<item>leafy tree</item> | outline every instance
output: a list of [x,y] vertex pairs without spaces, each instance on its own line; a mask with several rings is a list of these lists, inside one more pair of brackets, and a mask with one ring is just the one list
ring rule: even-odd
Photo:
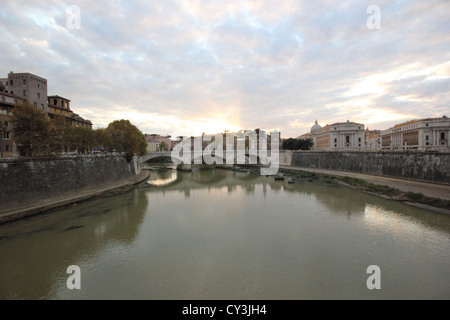
[[312,139],[302,139],[288,138],[290,139],[285,139],[282,144],[282,148],[286,150],[310,150],[313,145],[313,143]]
[[14,127],[14,133],[17,139],[18,149],[21,155],[27,156],[46,155],[51,152],[50,139],[50,123],[45,114],[42,110],[36,108],[27,101],[14,108],[14,114],[12,118],[12,122]]
[[65,131],[66,135],[65,144],[71,149],[77,149],[78,153],[85,154],[96,146],[95,135],[94,131],[92,129],[83,127],[74,127],[68,126]]
[[159,145],[159,150],[162,151],[167,151],[168,149],[167,143],[164,141],[162,141]]
[[62,116],[58,115],[50,121],[49,132],[50,136],[49,137],[50,148],[52,152],[60,154],[64,148],[67,144],[67,135],[68,137],[67,128],[68,128],[66,119]]
[[112,148],[120,152],[126,152],[127,159],[131,160],[133,154],[143,155],[146,153],[147,145],[144,134],[135,126],[128,120],[122,120],[124,119],[114,121],[107,126],[106,132],[111,138],[111,144]]
[[112,141],[111,137],[104,128],[101,128],[94,130],[93,134],[94,146],[95,147],[99,150],[112,150]]

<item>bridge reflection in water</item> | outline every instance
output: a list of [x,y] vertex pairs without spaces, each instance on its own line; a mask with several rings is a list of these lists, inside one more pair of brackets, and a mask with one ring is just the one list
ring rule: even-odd
[[[51,213],[0,226],[0,299],[314,299],[370,299],[435,298],[450,299],[450,276],[447,271],[450,264],[450,221],[449,217],[369,195],[336,184],[300,178],[293,184],[272,177],[220,169],[201,170],[182,172],[164,169],[152,171],[148,182],[129,192],[116,194]],[[367,266],[377,264],[381,268],[382,290],[371,291],[366,288]],[[70,265],[79,265],[82,273],[82,290],[68,290],[66,268]]]

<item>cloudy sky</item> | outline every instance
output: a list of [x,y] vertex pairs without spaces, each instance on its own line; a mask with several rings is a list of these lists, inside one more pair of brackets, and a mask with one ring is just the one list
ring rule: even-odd
[[[397,123],[416,118],[450,115],[450,0],[389,1],[379,0],[361,1],[290,1],[178,0],[102,1],[2,0],[0,15],[0,77],[7,77],[8,71],[33,73],[48,79],[49,95],[58,95],[71,99],[73,111],[93,121],[95,127],[104,127],[114,119],[128,119],[146,133],[170,134],[176,136],[260,128],[281,130],[282,137],[295,137],[308,131],[316,119],[322,125],[349,120],[363,123],[371,129],[385,129]],[[380,10],[380,24],[377,30],[376,12],[366,10],[374,3]]]

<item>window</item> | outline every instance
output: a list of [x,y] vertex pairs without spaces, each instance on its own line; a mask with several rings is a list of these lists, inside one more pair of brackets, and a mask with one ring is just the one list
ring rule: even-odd
[[40,86],[39,82],[37,85],[38,89]]
[[5,108],[3,111],[4,116],[5,115],[9,114],[8,113],[8,112]]
[[23,79],[23,85],[26,85],[26,79]]
[[361,144],[357,145],[360,147],[361,147]]
[[441,132],[441,140],[445,140],[445,133],[443,132]]
[[359,137],[358,140],[358,142],[361,142],[361,137]]
[[57,105],[57,99],[54,99],[54,105]]
[[23,96],[26,97],[27,95],[27,91],[25,90],[23,90]]
[[4,137],[3,138],[7,140],[10,139],[10,132],[4,132]]
[[334,138],[334,143],[337,143],[337,138]]
[[336,148],[337,146],[335,143],[334,147]]
[[37,96],[39,100],[40,98],[40,93],[37,93]]
[[429,140],[429,136],[427,134],[425,137],[426,142],[427,141]]
[[350,141],[349,142],[350,138],[349,136],[346,136],[346,143],[347,143],[351,142]]
[[9,126],[9,122],[7,121],[5,121],[5,126],[8,127]]
[[358,127],[358,129],[361,129],[361,127]]
[[37,104],[38,103],[34,102],[34,107],[37,108]]
[[10,85],[13,85],[13,80],[10,80]]
[[5,151],[8,152],[10,151],[10,146],[9,145],[5,145]]
[[41,107],[43,111],[44,109],[44,104],[41,104]]
[[14,94],[14,92],[12,91],[9,92],[12,94]]
[[5,98],[6,97],[2,96],[2,102],[5,102]]
[[427,122],[426,126],[428,127],[429,125]]

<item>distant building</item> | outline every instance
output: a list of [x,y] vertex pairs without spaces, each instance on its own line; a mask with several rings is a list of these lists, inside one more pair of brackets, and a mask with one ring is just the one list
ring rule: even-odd
[[83,127],[92,129],[92,123],[76,114],[70,109],[70,100],[56,95],[52,96],[47,96],[47,80],[43,78],[30,73],[18,73],[10,72],[7,78],[0,79],[0,120],[7,122],[7,130],[3,133],[0,147],[0,151],[3,151],[3,156],[19,156],[14,138],[14,132],[11,121],[12,112],[15,107],[19,107],[26,100],[36,108],[42,110],[50,119],[54,119],[58,115],[63,116],[66,120],[68,125],[75,127]]
[[171,140],[171,145],[170,150],[173,150],[174,147],[182,141],[183,140]]
[[314,125],[311,128],[310,132],[309,132],[297,137],[297,139],[300,139],[304,140],[309,139],[313,139],[314,133],[316,131],[322,128],[323,127],[319,125],[317,120],[316,120]]
[[31,104],[45,112],[48,112],[47,99],[47,80],[43,78],[33,74],[29,73],[17,73],[11,72],[8,74],[8,78],[0,79],[0,81],[9,93],[10,93],[28,100]]
[[172,147],[172,142],[170,138],[170,136],[161,136],[157,134],[145,134],[145,139],[147,143],[147,150],[150,152],[166,151],[170,151]]
[[1,131],[0,132],[0,156],[7,157],[13,157],[18,156],[17,146],[14,137],[14,132],[12,122],[11,120],[13,108],[20,104],[25,100],[22,98],[6,91],[0,91],[0,125],[3,124],[4,126],[0,127]]
[[429,149],[438,150],[449,150],[450,142],[450,119],[445,116],[438,118],[429,118],[417,120],[413,120],[395,125],[395,126],[381,132],[380,136],[381,136],[382,149],[387,150],[405,150],[412,149],[425,150]]
[[365,141],[366,149],[369,150],[381,150],[381,139],[380,135],[381,131],[379,130],[370,130],[367,128],[365,132]]
[[365,139],[364,124],[347,121],[347,122],[336,123],[322,127],[317,122],[311,129],[311,135],[314,143],[313,150],[361,150],[365,148]]
[[92,124],[91,121],[85,119],[74,113],[70,108],[70,100],[56,95],[48,96],[48,108],[49,110],[48,114],[51,119],[55,118],[57,116],[61,116],[65,117],[68,124],[73,127],[79,127],[92,128]]
[[313,134],[311,133],[306,133],[304,134],[299,136],[295,139],[300,139],[304,140],[309,139],[313,139]]

